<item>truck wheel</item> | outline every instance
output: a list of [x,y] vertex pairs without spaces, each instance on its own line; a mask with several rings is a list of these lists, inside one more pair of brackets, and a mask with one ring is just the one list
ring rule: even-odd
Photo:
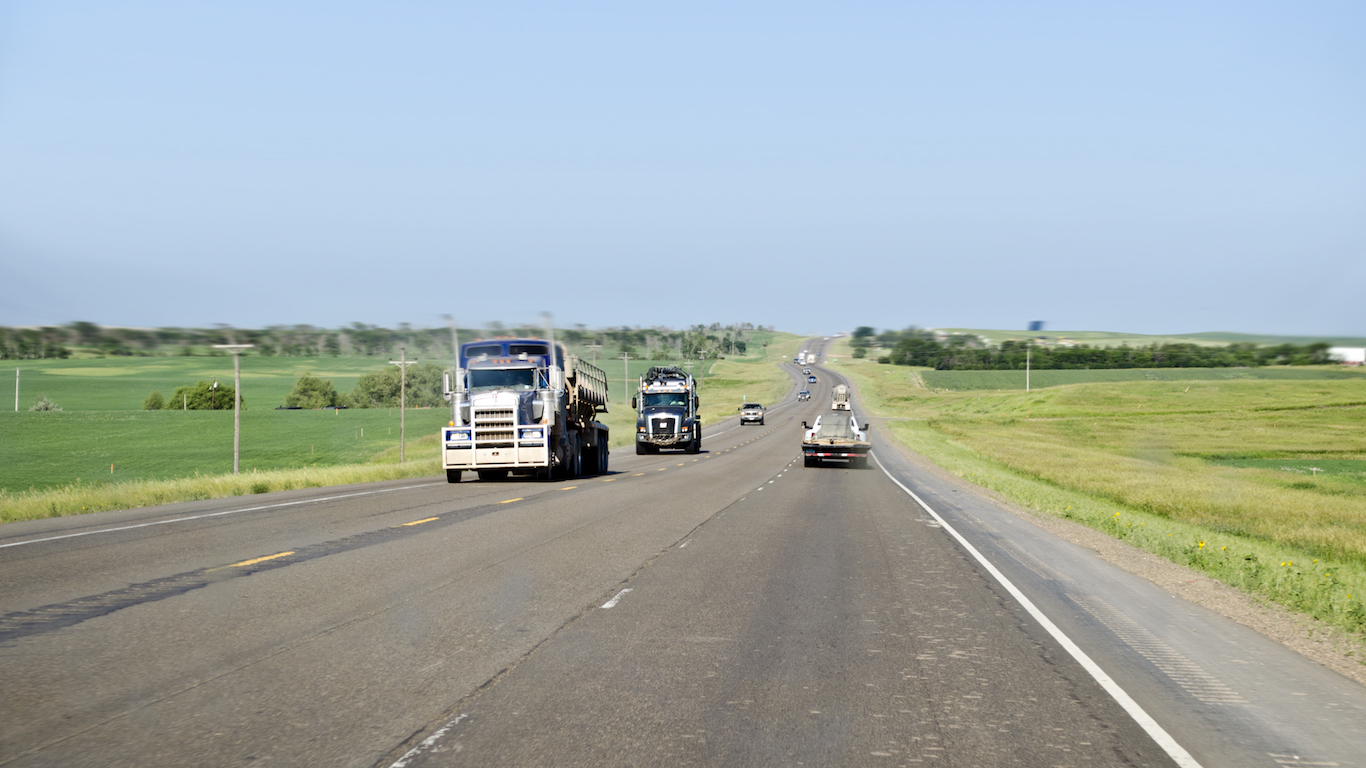
[[600,474],[608,474],[609,461],[610,457],[610,452],[605,441],[601,446],[600,461]]
[[636,446],[636,455],[647,455],[649,452],[646,445],[637,441]]
[[481,481],[500,481],[506,479],[508,475],[508,470],[480,470],[476,473]]
[[461,479],[461,470],[453,469],[447,469],[446,474],[448,483],[459,483]]
[[570,441],[569,450],[567,473],[568,479],[575,479],[582,476],[583,456],[583,450],[581,444],[576,438]]

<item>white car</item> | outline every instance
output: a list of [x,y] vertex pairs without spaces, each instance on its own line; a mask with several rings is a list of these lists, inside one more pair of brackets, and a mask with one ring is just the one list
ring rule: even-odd
[[755,422],[760,425],[764,425],[764,407],[758,403],[745,403],[741,408],[741,424]]

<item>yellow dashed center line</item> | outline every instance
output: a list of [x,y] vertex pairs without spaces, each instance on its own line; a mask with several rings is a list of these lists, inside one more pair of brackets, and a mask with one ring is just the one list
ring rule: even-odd
[[611,482],[615,480],[617,478],[606,478],[602,479],[602,482]]
[[633,476],[642,476],[646,473],[637,473]]
[[576,488],[579,486],[570,486],[566,487],[563,487],[557,490],[564,491],[571,490]]
[[499,504],[503,504],[515,502],[523,500],[523,497],[519,497],[517,498],[509,499],[498,502]]
[[686,464],[684,463],[679,463],[675,466],[683,466]]
[[227,567],[241,567],[251,565],[294,554],[294,550],[247,560],[232,564]]
[[434,521],[439,519],[439,517],[430,517],[428,518],[403,524],[399,527],[408,526],[412,526],[422,524],[428,522]]
[[665,471],[668,469],[661,467],[663,468],[658,468],[657,472],[658,471]]

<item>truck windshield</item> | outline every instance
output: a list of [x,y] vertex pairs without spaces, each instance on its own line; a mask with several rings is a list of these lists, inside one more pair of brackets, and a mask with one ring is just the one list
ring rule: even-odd
[[536,368],[524,368],[522,369],[473,369],[468,372],[470,392],[504,390],[531,391],[536,389]]
[[656,407],[667,406],[686,407],[687,403],[687,393],[667,393],[645,394],[642,398],[642,403],[643,407]]

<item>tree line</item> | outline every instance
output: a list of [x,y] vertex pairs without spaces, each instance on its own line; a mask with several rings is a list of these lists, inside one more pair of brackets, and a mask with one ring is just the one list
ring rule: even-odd
[[939,370],[1023,370],[1027,364],[1035,369],[1207,368],[1222,367],[1254,367],[1270,365],[1314,365],[1331,363],[1328,343],[1286,344],[1264,346],[1248,343],[1234,343],[1223,346],[1206,346],[1189,343],[1155,343],[1144,346],[1046,346],[1024,340],[1008,340],[996,345],[984,344],[976,335],[962,335],[938,338],[931,332],[912,327],[904,331],[876,334],[872,328],[864,326],[855,331],[852,339],[856,357],[865,357],[876,343],[879,363],[929,367]]
[[[395,355],[401,346],[427,357],[453,357],[451,331],[447,327],[415,328],[404,322],[394,329],[356,322],[343,328],[328,329],[308,325],[272,326],[262,329],[241,329],[223,326],[208,329],[171,327],[150,329],[106,327],[85,320],[58,326],[14,328],[0,326],[0,360],[61,359],[73,356],[185,356],[226,354],[212,347],[216,344],[253,344],[258,355],[292,357],[378,356]],[[665,327],[589,329],[580,324],[570,329],[555,329],[556,339],[570,346],[588,347],[599,357],[619,357],[624,354],[638,359],[694,359],[746,353],[754,332],[773,329],[746,323],[695,325],[681,331]],[[483,328],[462,328],[458,330],[461,341],[493,336],[545,337],[545,327],[532,325],[507,326],[493,321]]]

